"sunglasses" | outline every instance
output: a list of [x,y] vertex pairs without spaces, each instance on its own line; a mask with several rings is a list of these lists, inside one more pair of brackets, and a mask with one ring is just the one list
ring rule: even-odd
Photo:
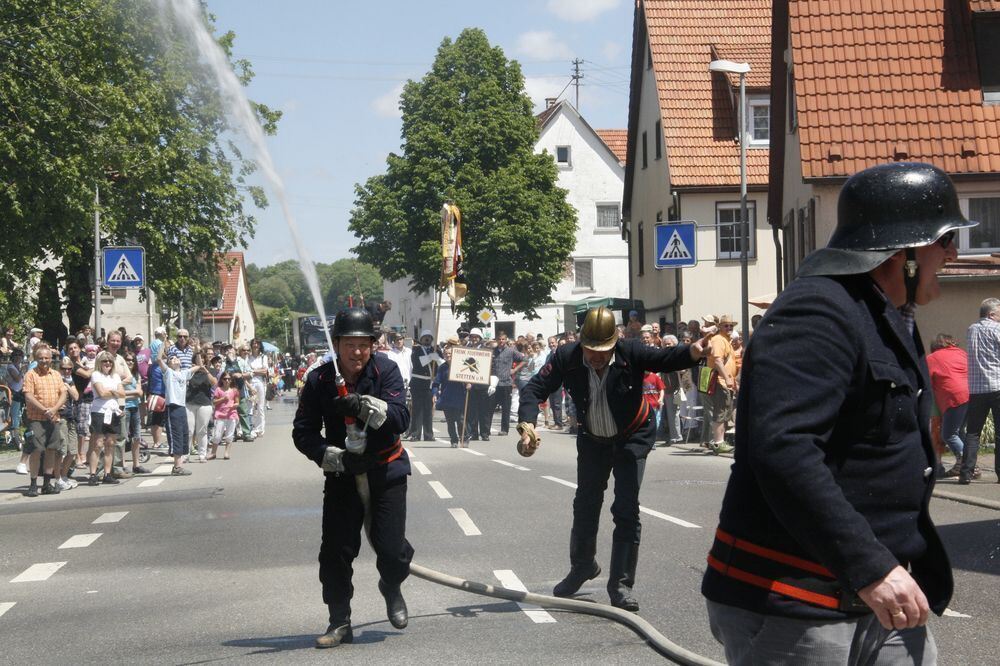
[[942,248],[947,249],[953,244],[956,233],[954,230],[947,232],[938,239],[937,242]]
[[186,335],[177,335],[176,337],[179,339],[184,338],[182,339],[186,339],[190,336]]

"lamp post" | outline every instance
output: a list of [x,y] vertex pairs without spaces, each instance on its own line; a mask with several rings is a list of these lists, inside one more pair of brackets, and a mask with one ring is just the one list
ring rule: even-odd
[[289,352],[289,335],[288,331],[290,322],[290,318],[283,318],[283,327],[285,339],[285,352]]
[[748,63],[739,63],[727,60],[713,60],[708,67],[711,72],[718,72],[738,74],[740,85],[739,116],[740,164],[740,243],[741,287],[741,324],[743,344],[747,344],[749,331],[748,255],[749,235],[747,201],[746,146],[747,142],[746,129],[746,111],[745,76],[751,69]]

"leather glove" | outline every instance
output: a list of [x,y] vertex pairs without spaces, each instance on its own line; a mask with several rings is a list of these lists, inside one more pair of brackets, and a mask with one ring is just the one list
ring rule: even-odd
[[493,396],[496,390],[498,383],[498,377],[491,375],[490,378],[490,383],[487,390],[488,396]]
[[345,454],[345,450],[334,446],[328,446],[325,451],[321,466],[324,471],[337,473],[345,471],[343,458]]
[[361,405],[360,396],[355,393],[350,393],[344,396],[338,396],[332,399],[333,411],[338,415],[346,417],[358,417],[360,412]]
[[358,417],[360,421],[364,423],[366,427],[376,430],[382,427],[386,420],[387,416],[387,403],[380,399],[369,395],[365,395],[360,397],[360,405]]

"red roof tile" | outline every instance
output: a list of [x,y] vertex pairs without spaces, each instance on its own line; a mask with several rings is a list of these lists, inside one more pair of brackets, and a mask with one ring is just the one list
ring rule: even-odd
[[[734,86],[738,86],[738,76],[727,79],[727,75],[709,73],[708,66],[715,57],[748,62],[752,66],[746,82],[749,89],[766,90],[770,85],[770,50],[771,0],[640,0],[652,53],[672,186],[739,186],[738,114],[734,108]],[[747,175],[750,185],[765,185],[768,181],[768,148],[754,148],[747,151]]]
[[219,257],[219,279],[221,295],[221,307],[217,309],[207,309],[202,312],[203,319],[210,320],[228,320],[234,318],[240,278],[244,279],[244,288],[252,313],[254,309],[249,290],[249,286],[246,282],[246,268],[243,252],[228,252]]
[[789,29],[794,67],[803,179],[843,177],[873,165],[895,159],[930,162],[952,173],[1000,173],[1000,146],[994,139],[1000,136],[1000,105],[983,105],[969,7],[983,11],[1000,11],[1000,1],[943,3],[938,0],[908,0],[905,5],[843,0],[791,0],[789,4]]
[[1000,0],[970,0],[970,9],[975,12],[979,11],[984,12],[1000,12]]
[[608,147],[623,166],[625,162],[627,154],[628,136],[627,130],[623,129],[598,129],[594,131]]

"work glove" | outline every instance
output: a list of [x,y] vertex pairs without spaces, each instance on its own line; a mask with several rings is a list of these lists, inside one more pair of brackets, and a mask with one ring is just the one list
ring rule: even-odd
[[366,426],[376,430],[382,427],[386,420],[387,416],[387,403],[380,399],[369,395],[365,395],[360,397],[360,403],[358,417]]
[[361,399],[359,395],[355,393],[348,393],[347,395],[335,397],[332,401],[333,411],[338,415],[346,417],[358,417],[361,409]]
[[334,446],[328,446],[325,451],[321,466],[325,472],[329,472],[340,473],[345,471],[344,462],[343,458],[345,454],[345,450]]
[[491,375],[490,378],[490,383],[488,387],[488,396],[493,396],[496,390],[498,383],[498,377]]

